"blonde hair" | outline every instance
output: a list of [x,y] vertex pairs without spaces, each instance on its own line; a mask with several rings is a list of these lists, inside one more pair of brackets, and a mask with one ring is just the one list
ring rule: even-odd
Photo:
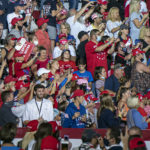
[[144,39],[144,37],[149,30],[150,32],[150,28],[145,26],[144,25],[140,31],[140,34],[139,39]]
[[97,118],[99,118],[101,113],[104,109],[108,109],[112,111],[116,110],[115,109],[114,106],[112,99],[112,97],[108,94],[104,94],[104,95],[101,100],[100,106],[97,113]]
[[131,15],[133,12],[138,12],[137,9],[138,3],[140,3],[140,0],[132,0],[130,4],[129,14]]
[[135,96],[133,97],[128,98],[127,102],[127,106],[131,109],[140,107],[139,106],[139,98]]
[[67,23],[63,23],[62,22],[61,27],[64,26],[65,26],[66,30],[67,28],[68,34],[69,34],[71,30],[70,25]]
[[118,9],[120,8],[114,7],[112,7],[109,11],[108,15],[107,20],[110,20],[114,22],[117,21],[121,21],[120,15],[116,20],[114,17],[115,12],[120,10]]

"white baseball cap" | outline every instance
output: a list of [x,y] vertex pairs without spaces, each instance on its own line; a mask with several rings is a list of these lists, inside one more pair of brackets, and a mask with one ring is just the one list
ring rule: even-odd
[[51,71],[49,70],[44,68],[40,68],[37,72],[37,75],[40,76],[43,74],[48,73]]

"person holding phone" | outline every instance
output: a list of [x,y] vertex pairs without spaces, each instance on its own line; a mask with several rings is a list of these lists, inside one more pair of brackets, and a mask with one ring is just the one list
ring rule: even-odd
[[84,97],[84,93],[83,90],[78,89],[74,91],[72,96],[69,98],[72,99],[73,97],[74,101],[75,102],[70,103],[67,107],[65,113],[68,114],[68,118],[65,118],[64,123],[63,122],[62,127],[67,128],[85,128],[86,120],[86,110],[84,106],[82,104],[84,99],[83,95]]

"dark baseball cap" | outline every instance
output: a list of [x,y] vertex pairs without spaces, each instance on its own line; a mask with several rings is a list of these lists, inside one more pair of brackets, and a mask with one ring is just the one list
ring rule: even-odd
[[88,34],[88,32],[82,31],[81,30],[78,34],[78,39],[80,40],[82,37],[83,36],[86,34]]
[[122,24],[120,27],[121,30],[125,29],[129,29],[129,26],[125,24]]
[[82,140],[85,142],[91,142],[92,138],[95,138],[93,137],[98,138],[101,136],[101,135],[97,133],[92,129],[85,129],[82,134]]

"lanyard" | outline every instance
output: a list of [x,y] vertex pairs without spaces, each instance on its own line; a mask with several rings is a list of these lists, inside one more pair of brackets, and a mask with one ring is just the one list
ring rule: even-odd
[[40,115],[43,103],[43,98],[42,101],[39,109],[37,102],[36,103],[36,99],[35,98],[35,103],[38,111],[39,113],[39,118],[40,116]]

